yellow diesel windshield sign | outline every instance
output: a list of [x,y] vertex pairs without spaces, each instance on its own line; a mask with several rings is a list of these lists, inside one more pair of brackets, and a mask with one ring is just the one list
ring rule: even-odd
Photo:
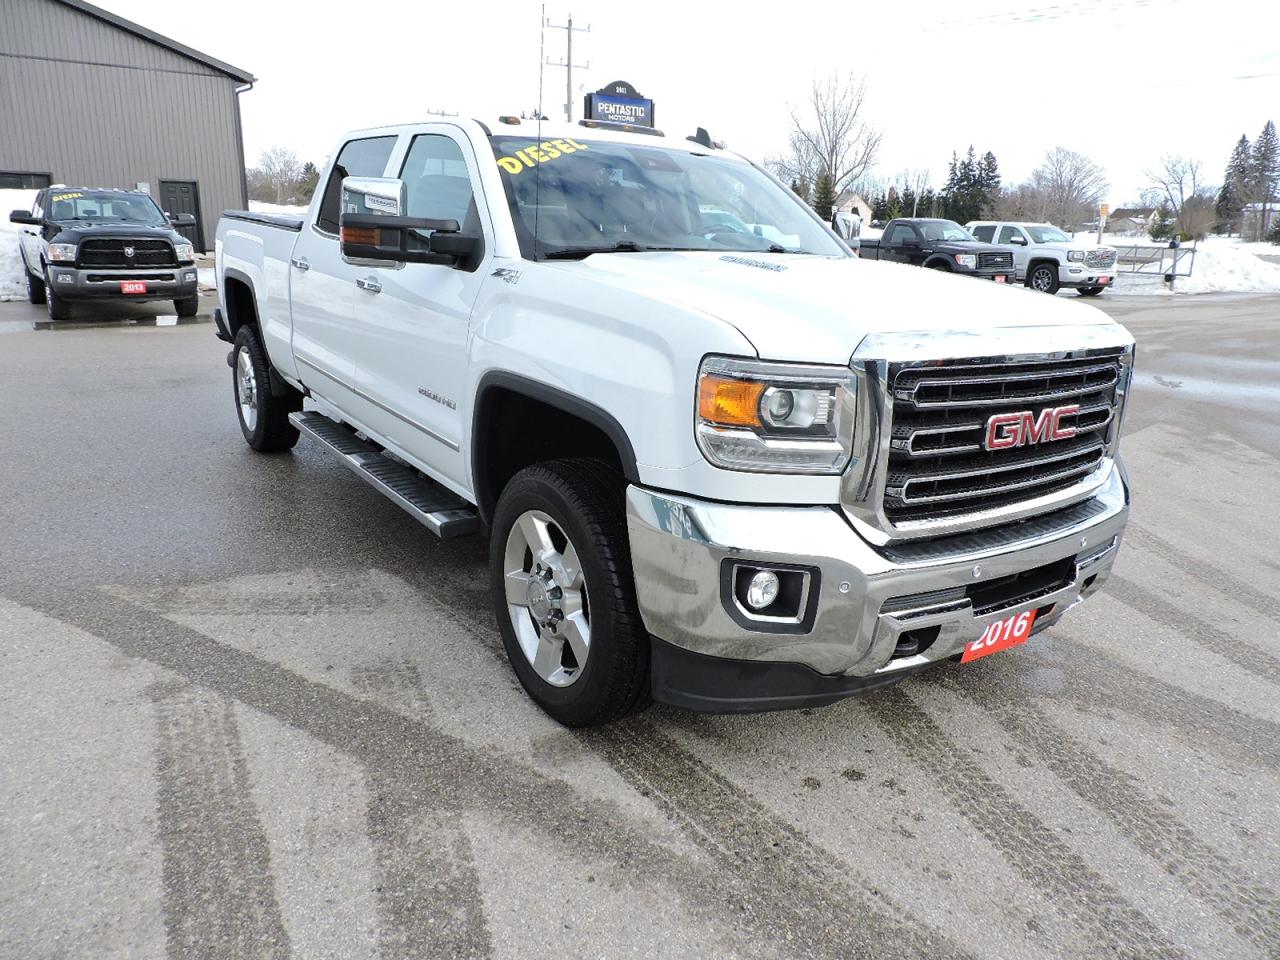
[[497,164],[508,173],[515,175],[540,163],[552,162],[564,155],[588,149],[587,145],[570,138],[551,140],[529,145],[514,151],[514,155],[504,156],[497,158]]

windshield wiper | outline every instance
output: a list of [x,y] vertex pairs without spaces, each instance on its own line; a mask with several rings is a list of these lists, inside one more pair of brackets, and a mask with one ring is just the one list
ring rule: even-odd
[[642,252],[653,248],[643,247],[632,240],[622,240],[610,246],[586,247],[571,247],[550,251],[543,254],[543,259],[581,259],[596,253],[631,252]]

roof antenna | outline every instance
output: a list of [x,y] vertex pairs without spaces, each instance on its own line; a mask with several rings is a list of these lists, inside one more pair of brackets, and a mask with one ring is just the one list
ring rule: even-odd
[[[540,147],[542,142],[541,131],[541,126],[544,114],[543,105],[543,79],[545,71],[545,32],[547,21],[544,2],[541,6],[539,72],[539,81],[537,111],[537,141]],[[535,178],[534,232],[533,255],[535,262],[538,256],[539,234],[538,223],[540,207],[540,169],[534,168]]]
[[706,128],[699,126],[695,135],[686,137],[687,140],[698,144],[713,150],[715,146],[710,135]]

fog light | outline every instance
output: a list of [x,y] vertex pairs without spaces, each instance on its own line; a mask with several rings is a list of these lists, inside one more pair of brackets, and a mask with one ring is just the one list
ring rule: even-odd
[[183,275],[183,280],[188,282],[193,281],[197,279],[197,274],[193,271],[189,271]]
[[772,605],[777,598],[780,585],[778,576],[773,571],[762,570],[755,573],[750,582],[747,593],[747,602],[754,610],[762,610]]
[[57,283],[69,283],[73,282],[74,278],[71,274],[57,274]]

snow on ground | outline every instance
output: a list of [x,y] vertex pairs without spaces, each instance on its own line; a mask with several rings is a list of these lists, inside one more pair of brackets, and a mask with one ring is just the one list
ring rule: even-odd
[[[1280,264],[1264,261],[1258,255],[1280,253],[1280,247],[1265,243],[1241,243],[1238,238],[1212,236],[1196,244],[1194,260],[1189,257],[1190,243],[1182,247],[1173,293],[1179,294],[1280,292]],[[1172,255],[1165,255],[1163,268],[1157,260],[1149,264],[1144,272],[1135,274],[1124,270],[1122,249],[1122,270],[1111,293],[1118,295],[1167,295],[1171,292],[1163,280],[1163,274],[1172,264]],[[1147,237],[1129,237],[1104,234],[1103,243],[1120,248],[1128,247],[1167,248],[1166,241],[1153,241]],[[1082,242],[1096,240],[1096,234],[1076,234],[1076,239]],[[1181,276],[1190,265],[1191,276]]]
[[308,206],[281,205],[249,200],[249,209],[254,212],[268,214],[275,214],[291,216],[304,216],[308,210]]
[[9,222],[9,211],[21,209],[30,210],[36,190],[0,189],[0,286],[0,301],[26,299],[25,285],[20,258],[19,238],[23,226]]

